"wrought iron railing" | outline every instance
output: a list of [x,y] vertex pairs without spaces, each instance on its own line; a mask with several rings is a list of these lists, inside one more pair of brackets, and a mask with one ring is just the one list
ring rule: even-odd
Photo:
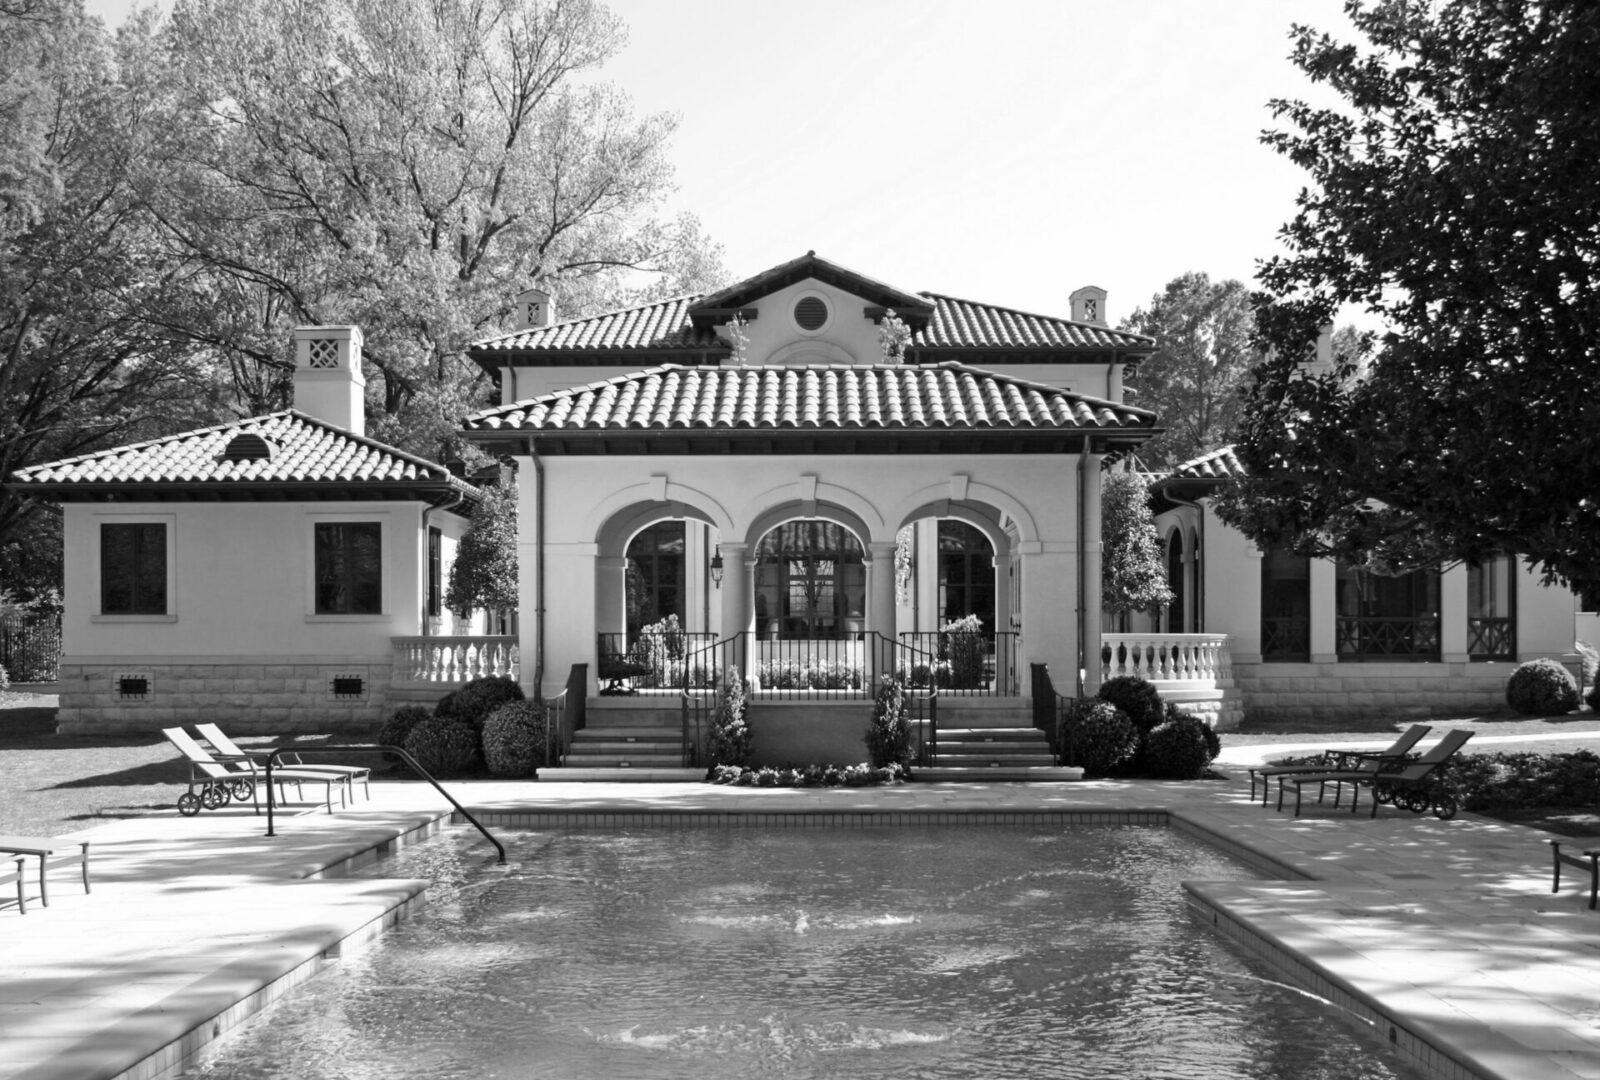
[[710,686],[685,684],[680,688],[681,702],[681,731],[684,768],[708,766],[707,743],[718,697],[730,673],[739,673],[741,680],[745,669],[749,638],[748,633],[740,633],[727,638],[713,641],[694,650],[686,658],[691,665],[717,672],[717,678]]
[[642,690],[680,691],[685,685],[706,687],[716,685],[718,671],[690,659],[717,640],[715,634],[678,630],[598,634],[598,676],[608,684],[600,691],[606,694],[633,693]]
[[856,631],[841,638],[823,639],[763,639],[752,643],[748,677],[751,691],[770,699],[795,700],[833,700],[871,697],[874,691],[874,674],[880,665],[874,662],[873,645],[880,635]]
[[1045,733],[1056,765],[1074,765],[1071,754],[1070,736],[1064,725],[1069,699],[1055,691],[1046,663],[1035,662],[1030,665],[1030,686],[1033,703],[1033,726]]
[[1152,682],[1186,681],[1218,683],[1232,677],[1232,663],[1226,634],[1120,633],[1102,634],[1102,681],[1125,675],[1137,676]]
[[1516,655],[1515,632],[1515,620],[1508,617],[1476,617],[1468,619],[1468,653],[1472,660],[1514,660]]
[[1310,660],[1310,620],[1308,615],[1275,617],[1263,616],[1261,621],[1262,651],[1262,660],[1285,662],[1305,662]]
[[1019,696],[1021,691],[1017,668],[1018,636],[1015,632],[978,633],[959,631],[901,632],[900,642],[929,658],[912,664],[900,673],[910,687],[936,687],[945,693],[978,696]]
[[440,687],[463,684],[475,678],[505,676],[515,679],[519,678],[520,654],[518,637],[513,635],[485,635],[481,636],[411,636],[390,638],[394,656],[391,682],[395,687],[415,686]]
[[[938,711],[941,688],[936,678],[915,686],[907,675],[919,668],[929,668],[938,662],[938,654],[925,649],[902,635],[892,650],[894,675],[905,684],[904,698],[916,748],[915,763],[921,767],[932,767],[937,764],[939,753],[939,726]],[[891,655],[890,642],[874,633],[874,652],[880,656]]]
[[1435,615],[1410,617],[1341,616],[1336,619],[1336,651],[1341,660],[1436,661],[1440,659],[1440,619]]

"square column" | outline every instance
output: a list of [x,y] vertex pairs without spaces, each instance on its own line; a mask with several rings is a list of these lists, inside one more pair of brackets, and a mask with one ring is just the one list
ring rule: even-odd
[[1440,573],[1439,588],[1440,648],[1442,661],[1464,663],[1470,660],[1468,640],[1468,568],[1464,562],[1457,562]]
[[1310,658],[1313,663],[1337,663],[1337,576],[1335,563],[1327,559],[1312,559],[1309,564]]

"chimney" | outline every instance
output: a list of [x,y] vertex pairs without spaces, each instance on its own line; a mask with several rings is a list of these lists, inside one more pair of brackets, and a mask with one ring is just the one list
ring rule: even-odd
[[1333,359],[1331,338],[1334,328],[1332,322],[1321,326],[1315,343],[1314,358],[1306,361],[1301,368],[1306,375],[1323,375],[1333,372]]
[[1107,326],[1105,307],[1106,290],[1095,286],[1085,286],[1070,293],[1071,320],[1104,327]]
[[357,435],[364,435],[364,390],[366,382],[361,370],[362,334],[357,326],[310,326],[295,328],[294,408],[324,422]]
[[555,297],[550,291],[537,287],[532,287],[518,293],[515,299],[514,312],[515,330],[535,329],[552,325],[555,321]]

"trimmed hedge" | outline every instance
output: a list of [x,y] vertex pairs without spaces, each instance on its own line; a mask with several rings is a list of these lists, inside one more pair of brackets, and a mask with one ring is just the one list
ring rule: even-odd
[[1540,658],[1520,664],[1512,673],[1507,682],[1506,699],[1509,706],[1519,713],[1532,716],[1564,715],[1577,709],[1579,705],[1577,685],[1570,672],[1558,661],[1548,658]]

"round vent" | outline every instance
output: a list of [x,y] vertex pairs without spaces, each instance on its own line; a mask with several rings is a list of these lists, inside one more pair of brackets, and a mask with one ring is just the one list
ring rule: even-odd
[[805,296],[796,303],[793,312],[795,322],[802,330],[815,331],[820,329],[827,323],[829,314],[827,305],[822,298],[815,296]]
[[223,460],[236,461],[271,460],[273,448],[271,443],[260,435],[252,432],[244,432],[234,436],[226,446],[223,455]]

